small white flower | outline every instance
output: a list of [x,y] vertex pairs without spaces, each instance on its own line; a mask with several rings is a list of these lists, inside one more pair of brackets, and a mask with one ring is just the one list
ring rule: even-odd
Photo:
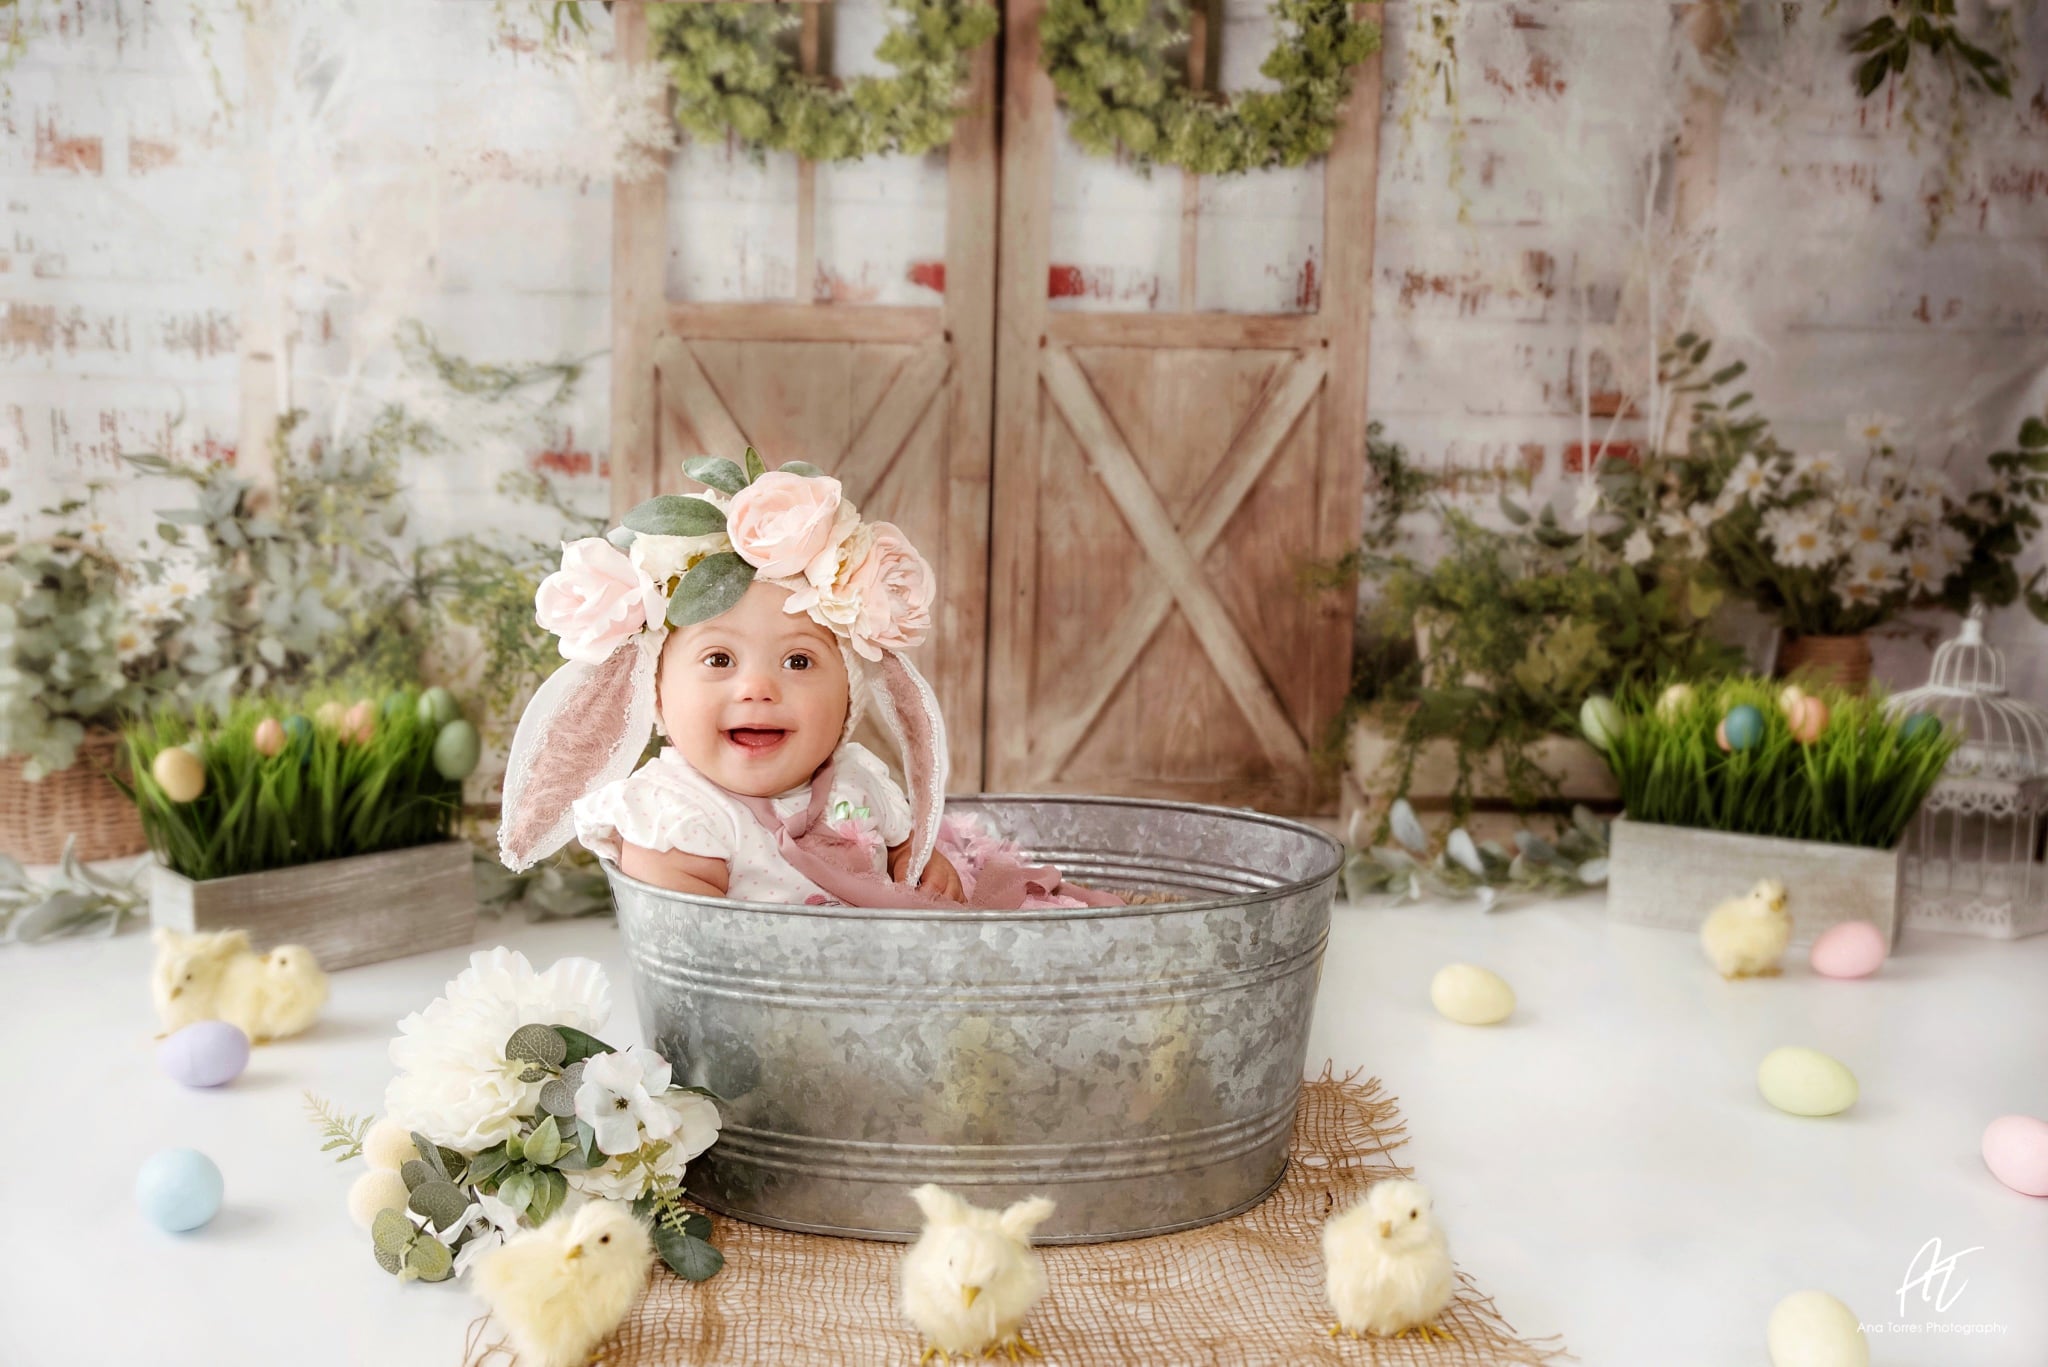
[[573,1189],[594,1197],[628,1201],[644,1196],[653,1181],[682,1178],[688,1163],[708,1148],[717,1139],[721,1122],[714,1102],[693,1092],[670,1091],[658,1100],[675,1115],[675,1126],[666,1139],[647,1143],[632,1162],[621,1154],[590,1170],[563,1174]]
[[1895,534],[1891,526],[1878,512],[1873,500],[1857,518],[1844,520],[1845,536],[1851,546],[1888,548]]
[[1775,562],[1788,568],[1815,568],[1826,564],[1839,554],[1840,547],[1822,519],[1804,510],[1779,509],[1765,516],[1764,535],[1773,542]]
[[137,588],[129,595],[128,604],[133,614],[144,623],[156,623],[177,619],[177,599],[163,585],[144,585]]
[[1898,588],[1904,560],[1887,547],[1860,545],[1852,549],[1849,560],[1842,573],[1845,581],[1861,583],[1880,595]]
[[1938,594],[1949,575],[1950,567],[1933,546],[1922,543],[1909,548],[1903,555],[1902,577],[1909,590],[1916,594],[1930,596]]
[[200,596],[212,586],[213,571],[194,556],[177,556],[163,562],[160,586],[176,601],[181,602]]
[[1726,489],[1733,492],[1736,499],[1752,498],[1768,492],[1773,482],[1771,471],[1758,462],[1754,454],[1744,454],[1730,473]]
[[730,540],[722,531],[700,536],[682,536],[647,534],[636,535],[630,546],[629,557],[662,590],[667,591],[673,579],[685,573],[707,556],[732,550]]
[[1838,578],[1834,586],[1834,592],[1839,601],[1848,607],[1874,606],[1883,596],[1878,590],[1862,582],[1848,578]]
[[1795,472],[1800,479],[1815,485],[1827,485],[1838,484],[1844,478],[1845,468],[1839,453],[1831,450],[1824,450],[1800,456],[1795,463]]
[[452,1274],[458,1277],[465,1275],[471,1266],[503,1243],[519,1226],[519,1214],[493,1194],[475,1192],[475,1201],[458,1221],[442,1237],[452,1241],[474,1225],[480,1229],[456,1255]]
[[1945,523],[1931,528],[1924,539],[1951,569],[1963,563],[1970,555],[1971,543],[1967,535],[1956,528]]
[[1839,492],[1834,501],[1834,513],[1844,524],[1853,525],[1870,516],[1874,506],[1872,497],[1868,491],[1856,488],[1850,488]]
[[1878,411],[1850,415],[1846,424],[1847,434],[1853,439],[1865,441],[1873,447],[1897,447],[1903,440],[1908,430],[1907,425],[1901,417]]
[[154,635],[139,624],[129,624],[120,628],[115,635],[116,657],[119,662],[125,664],[150,654],[155,648]]
[[650,1051],[634,1046],[618,1052],[595,1055],[585,1063],[581,1083],[574,1097],[575,1114],[594,1129],[598,1149],[615,1156],[641,1148],[641,1128],[652,1139],[666,1139],[678,1124],[676,1114],[658,1100],[671,1081],[670,1063]]
[[1623,558],[1629,565],[1639,565],[1649,560],[1654,553],[1652,541],[1646,529],[1638,528],[1626,540],[1622,549]]

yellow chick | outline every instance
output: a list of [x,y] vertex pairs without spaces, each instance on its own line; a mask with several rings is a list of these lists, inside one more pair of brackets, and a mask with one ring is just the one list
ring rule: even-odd
[[1777,976],[1780,972],[1779,960],[1791,940],[1793,921],[1786,908],[1787,894],[1782,882],[1769,878],[1760,880],[1747,895],[1722,903],[1709,914],[1701,928],[1701,942],[1708,958],[1725,979]]
[[473,1286],[507,1330],[522,1367],[583,1367],[594,1348],[620,1325],[647,1283],[654,1246],[646,1229],[624,1204],[596,1199],[570,1211],[560,1212],[540,1228],[520,1233],[477,1262]]
[[1039,1356],[1021,1336],[1021,1323],[1047,1287],[1042,1261],[1030,1245],[1029,1236],[1055,1209],[1053,1202],[1041,1196],[1015,1202],[1000,1212],[976,1207],[936,1185],[924,1184],[910,1193],[926,1217],[925,1227],[901,1260],[902,1311],[930,1343],[919,1361],[1002,1351],[1015,1363],[1019,1352]]
[[152,978],[152,995],[166,1034],[199,1020],[221,1020],[236,1025],[255,1044],[299,1033],[309,1027],[329,995],[328,981],[311,952],[302,946],[284,945],[258,956],[245,930],[185,934],[159,927],[154,936],[158,952]]
[[1330,1334],[1401,1336],[1416,1330],[1424,1339],[1451,1338],[1450,1331],[1432,1327],[1454,1292],[1453,1266],[1444,1234],[1433,1220],[1431,1193],[1419,1182],[1392,1178],[1375,1183],[1357,1205],[1326,1220],[1322,1236],[1328,1300],[1337,1317]]

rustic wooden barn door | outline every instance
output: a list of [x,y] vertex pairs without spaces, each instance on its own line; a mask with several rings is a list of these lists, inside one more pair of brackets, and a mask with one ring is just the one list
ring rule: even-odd
[[[800,457],[835,473],[866,516],[896,522],[932,562],[942,591],[931,638],[913,657],[935,688],[948,721],[954,791],[981,788],[991,433],[996,169],[994,147],[994,44],[978,53],[949,152],[944,302],[934,307],[887,307],[815,302],[814,178],[810,166],[799,167],[795,300],[709,304],[666,297],[664,268],[671,248],[665,174],[618,186],[614,206],[611,482],[615,515],[657,492],[696,487],[680,473],[683,460],[706,453],[735,458],[752,443],[771,465]],[[618,60],[633,65],[649,61],[648,17],[639,2],[615,7]],[[808,65],[816,60],[822,6],[807,5],[801,47]]]
[[[1337,557],[1356,542],[1365,469],[1367,352],[1380,88],[1378,55],[1360,73],[1336,147],[1326,162],[1321,310],[1303,314],[1066,312],[1048,308],[1055,94],[1040,68],[1037,28],[1044,0],[1007,0],[987,779],[992,790],[1118,792],[1304,812],[1331,808],[1335,781],[1318,779],[1310,755],[1348,688],[1355,599],[1342,591],[1310,598],[1296,584],[1305,561]],[[1193,231],[1182,234],[1183,300],[1191,298]]]

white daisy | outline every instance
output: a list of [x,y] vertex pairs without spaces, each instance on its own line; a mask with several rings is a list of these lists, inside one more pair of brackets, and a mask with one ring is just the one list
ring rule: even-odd
[[125,664],[150,654],[155,646],[154,634],[146,629],[141,623],[131,623],[120,628],[115,635],[116,657],[119,662]]
[[1968,557],[1972,549],[1969,537],[1956,528],[1946,524],[1938,524],[1927,532],[1925,540],[1938,555],[1952,568],[1963,563]]
[[1950,567],[1936,549],[1926,544],[1916,544],[1903,554],[1902,576],[1909,591],[1917,595],[1933,596],[1938,594],[1949,575]]
[[1831,449],[1805,454],[1795,461],[1795,472],[1800,479],[1811,484],[1839,484],[1845,476],[1845,467],[1839,454]]
[[1880,411],[1852,414],[1847,420],[1846,429],[1850,438],[1864,441],[1874,447],[1897,447],[1902,441],[1909,430],[1903,418]]
[[1786,568],[1815,568],[1825,565],[1839,554],[1840,547],[1820,518],[1802,510],[1774,510],[1765,520],[1764,534],[1775,544],[1774,560]]
[[1759,463],[1753,454],[1744,454],[1730,473],[1726,489],[1733,492],[1737,499],[1750,498],[1767,492],[1773,483],[1772,472]]
[[1858,545],[1851,550],[1848,562],[1842,573],[1845,580],[1859,582],[1881,595],[1899,587],[1904,559],[1886,547],[1878,546]]
[[1853,524],[1869,517],[1873,504],[1872,497],[1868,491],[1860,488],[1843,489],[1833,500],[1834,515],[1845,524]]
[[193,557],[178,557],[164,562],[160,584],[175,600],[181,602],[202,595],[210,588],[213,581],[212,570]]
[[1882,594],[1870,586],[1854,579],[1838,578],[1834,586],[1835,597],[1846,607],[1873,606],[1880,601]]
[[177,600],[163,585],[141,585],[129,595],[128,604],[131,612],[142,622],[152,623],[174,619],[177,615]]

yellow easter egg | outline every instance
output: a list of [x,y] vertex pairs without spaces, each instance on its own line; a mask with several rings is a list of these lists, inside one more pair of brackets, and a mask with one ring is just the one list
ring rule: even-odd
[[157,784],[172,802],[183,803],[194,801],[205,789],[205,769],[201,760],[190,751],[181,747],[171,747],[160,752],[152,762],[151,773]]
[[1757,1080],[1760,1092],[1774,1107],[1791,1114],[1815,1117],[1833,1115],[1849,1108],[1858,1099],[1859,1089],[1853,1073],[1843,1064],[1818,1050],[1796,1046],[1784,1046],[1770,1052],[1759,1065]]
[[1684,683],[1675,683],[1666,688],[1660,696],[1656,705],[1656,713],[1661,719],[1670,720],[1682,713],[1691,703],[1694,697],[1694,690],[1691,685]]
[[346,712],[344,705],[338,701],[331,700],[320,705],[314,715],[315,722],[324,729],[336,730],[341,728]]
[[1791,717],[1800,703],[1809,696],[1799,685],[1791,684],[1782,689],[1778,697],[1778,702],[1782,712]]
[[1490,1025],[1506,1019],[1514,1010],[1516,999],[1511,987],[1499,975],[1476,965],[1457,963],[1442,967],[1432,979],[1430,994],[1433,1006],[1448,1019],[1467,1025]]
[[1772,1367],[1866,1367],[1870,1360],[1868,1343],[1855,1313],[1841,1301],[1823,1291],[1808,1289],[1784,1297],[1773,1310],[1767,1325],[1767,1347]]

